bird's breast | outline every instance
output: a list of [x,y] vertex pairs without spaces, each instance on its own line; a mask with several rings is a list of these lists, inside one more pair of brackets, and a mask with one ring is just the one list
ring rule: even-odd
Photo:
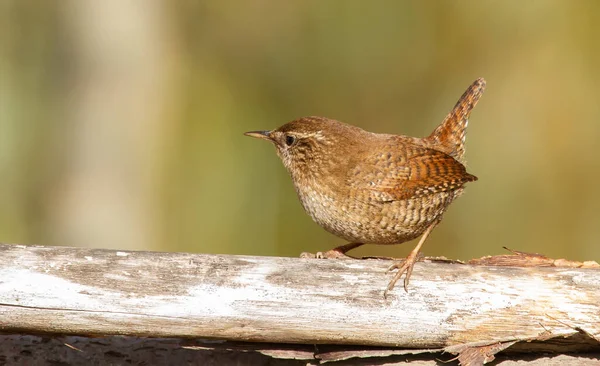
[[440,219],[443,213],[452,201],[462,193],[462,189],[454,192],[442,192],[420,197],[388,202],[383,202],[368,200],[365,196],[339,186],[334,190],[316,184],[305,184],[300,187],[296,185],[296,190],[303,207],[315,222],[331,233],[352,242],[357,242],[377,244],[395,244],[414,239],[423,233],[426,228],[434,221]]

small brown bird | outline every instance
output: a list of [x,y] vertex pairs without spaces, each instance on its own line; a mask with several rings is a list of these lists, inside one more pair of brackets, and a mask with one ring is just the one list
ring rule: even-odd
[[405,260],[395,262],[389,269],[398,271],[385,290],[384,296],[392,289],[399,278],[406,272],[404,284],[406,290],[421,247],[452,201],[463,193],[464,185],[478,179],[466,171],[464,158],[466,129],[470,112],[477,103],[485,88],[485,79],[479,78],[469,87],[442,123],[429,137],[421,138],[368,132],[357,127],[323,117],[305,117],[288,123],[272,131],[251,131],[244,135],[268,140],[274,144],[278,155],[291,176],[298,196],[305,210],[313,220],[328,231],[350,242],[321,255],[328,258],[346,257],[346,251],[365,244],[399,244],[422,236],[419,242]]

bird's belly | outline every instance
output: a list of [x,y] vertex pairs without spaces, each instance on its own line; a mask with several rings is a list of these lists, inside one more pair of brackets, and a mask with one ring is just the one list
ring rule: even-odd
[[321,226],[328,231],[351,242],[378,244],[396,244],[411,240],[421,235],[429,225],[440,218],[449,205],[463,190],[452,192],[441,192],[425,196],[389,202],[366,202],[354,200],[349,197],[336,198],[332,195],[324,194],[315,190],[299,193],[300,199],[306,212]]

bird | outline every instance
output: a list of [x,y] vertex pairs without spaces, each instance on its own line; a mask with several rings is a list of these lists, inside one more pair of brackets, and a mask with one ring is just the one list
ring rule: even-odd
[[344,258],[348,251],[364,244],[400,244],[421,237],[418,243],[405,259],[394,261],[387,271],[398,269],[383,293],[386,297],[405,272],[404,289],[408,291],[409,280],[423,244],[436,226],[451,203],[462,194],[467,183],[476,181],[477,177],[466,171],[465,146],[466,130],[470,114],[484,92],[486,84],[484,78],[478,78],[468,88],[442,122],[429,136],[422,138],[370,132],[355,126],[332,119],[315,116],[300,118],[287,123],[276,129],[246,132],[245,135],[269,141],[275,146],[276,152],[290,175],[298,197],[306,213],[324,229],[349,242],[316,256],[327,258]]

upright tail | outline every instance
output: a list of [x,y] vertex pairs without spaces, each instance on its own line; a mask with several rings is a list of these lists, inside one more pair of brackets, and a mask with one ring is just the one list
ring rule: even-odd
[[466,128],[468,124],[468,119],[471,111],[476,105],[484,91],[487,82],[482,78],[477,78],[464,93],[451,111],[444,120],[433,132],[433,133],[425,139],[436,145],[439,150],[448,154],[460,162],[464,164]]

